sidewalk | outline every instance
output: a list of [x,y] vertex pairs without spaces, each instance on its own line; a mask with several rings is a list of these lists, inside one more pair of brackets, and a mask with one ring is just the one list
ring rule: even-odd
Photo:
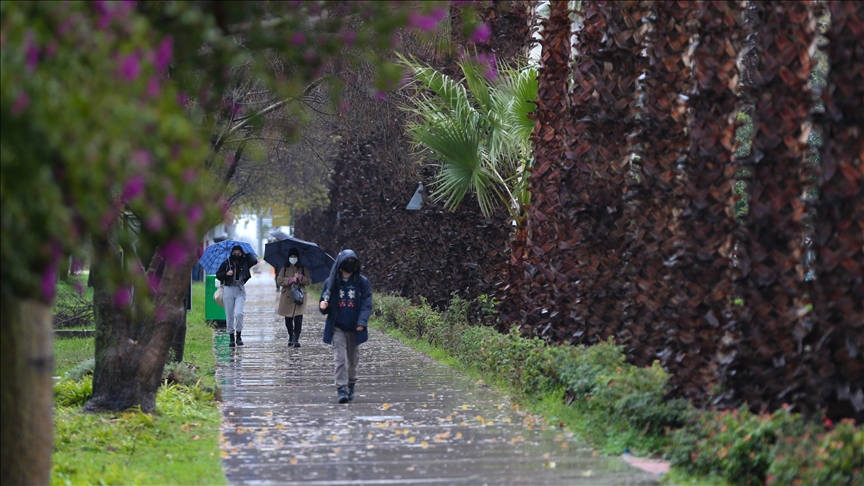
[[559,428],[545,425],[538,417],[525,413],[489,388],[480,385],[372,328],[369,341],[361,347],[360,377],[354,402],[340,406],[336,401],[331,347],[321,341],[324,319],[312,304],[304,320],[301,348],[288,348],[284,319],[275,313],[278,296],[271,276],[255,276],[248,284],[243,348],[227,348],[227,334],[217,333],[217,378],[223,388],[222,454],[225,471],[230,484],[386,484],[639,485],[656,484],[656,476],[629,465],[623,459],[595,455],[591,447]]

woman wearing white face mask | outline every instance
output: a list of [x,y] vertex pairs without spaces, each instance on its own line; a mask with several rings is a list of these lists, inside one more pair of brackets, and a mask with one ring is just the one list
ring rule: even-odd
[[[277,282],[281,287],[281,291],[278,310],[278,314],[284,316],[289,339],[289,346],[300,347],[299,338],[302,328],[302,321],[306,306],[305,286],[311,283],[311,278],[307,269],[299,264],[299,252],[293,248],[289,250],[289,259],[280,270],[277,276]],[[302,303],[296,303],[292,298],[292,288],[295,284],[304,290]]]

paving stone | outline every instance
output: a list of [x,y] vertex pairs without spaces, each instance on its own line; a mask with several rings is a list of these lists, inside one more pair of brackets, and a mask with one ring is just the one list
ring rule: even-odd
[[369,341],[361,346],[360,377],[353,403],[337,404],[331,347],[321,341],[324,319],[311,304],[304,320],[300,348],[288,347],[284,319],[276,314],[278,293],[272,290],[272,277],[255,276],[248,284],[243,347],[227,348],[228,335],[220,332],[216,338],[217,377],[223,389],[221,444],[225,472],[231,484],[388,485],[400,484],[579,485],[656,485],[656,476],[633,467],[620,458],[596,455],[592,448],[569,433],[519,409],[505,397],[372,328]]

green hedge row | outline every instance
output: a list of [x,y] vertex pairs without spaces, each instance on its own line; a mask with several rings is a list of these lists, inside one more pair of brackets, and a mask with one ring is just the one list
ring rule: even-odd
[[[732,411],[696,411],[687,400],[666,398],[668,375],[658,363],[640,369],[626,362],[623,352],[612,340],[592,346],[549,345],[538,338],[524,338],[516,332],[501,334],[490,327],[470,325],[466,316],[470,303],[454,294],[447,312],[441,313],[430,307],[423,299],[418,307],[402,297],[376,296],[375,315],[379,326],[398,330],[413,339],[421,340],[447,352],[465,366],[533,402],[558,397],[578,423],[570,425],[596,446],[611,454],[629,450],[651,454],[664,454],[676,468],[690,474],[723,478],[731,484],[792,484],[863,485],[864,432],[852,422],[816,424],[781,409],[773,414],[755,415],[745,409]],[[480,302],[486,310],[495,310],[487,298]]]

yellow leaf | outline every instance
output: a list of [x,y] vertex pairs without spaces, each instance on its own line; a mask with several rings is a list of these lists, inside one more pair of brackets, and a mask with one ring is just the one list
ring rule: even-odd
[[227,452],[223,451],[221,451],[220,454],[221,457],[226,458],[230,457],[230,456]]
[[429,446],[428,442],[424,441],[420,443],[422,448],[427,448]]
[[476,418],[476,420],[483,422],[484,420],[484,418],[483,417],[478,415],[478,416],[474,417]]
[[333,435],[332,438],[333,441],[339,440],[339,437],[337,435]]
[[409,434],[409,430],[408,429],[404,429],[402,432],[403,434],[407,436]]
[[386,410],[390,408],[390,405],[388,403],[384,403],[382,406],[383,409]]
[[548,452],[543,455],[544,459],[548,459],[550,456],[550,452],[549,454]]
[[503,404],[498,404],[498,410],[501,410],[503,406]]
[[460,424],[460,425],[465,426],[467,426],[467,422],[463,421]]
[[554,469],[556,466],[556,462],[552,461],[548,461],[545,463],[545,467],[549,469]]
[[562,442],[561,445],[562,448],[566,448],[568,447],[568,443],[566,442]]
[[449,415],[447,416],[446,417],[447,420],[452,420],[452,415]]
[[456,434],[456,438],[459,439],[461,439],[463,435],[461,434],[463,433],[459,432]]
[[413,466],[411,466],[405,469],[408,471],[414,471],[415,469],[415,467]]
[[367,439],[371,439],[370,440],[373,438],[373,434],[372,433],[368,433],[367,435]]
[[409,443],[413,443],[415,442],[415,438],[412,436],[413,437],[409,437],[408,440]]
[[397,435],[399,435],[403,432],[400,430],[396,430],[395,433]]
[[292,465],[296,465],[298,461],[296,457],[292,457],[290,460],[290,462]]
[[333,451],[336,455],[337,454],[340,452],[340,448],[334,448]]
[[280,430],[285,429],[286,429],[286,426],[284,425],[276,425],[275,428]]
[[[463,404],[462,407],[463,410],[467,410],[467,404]],[[233,416],[233,413],[232,414]]]

